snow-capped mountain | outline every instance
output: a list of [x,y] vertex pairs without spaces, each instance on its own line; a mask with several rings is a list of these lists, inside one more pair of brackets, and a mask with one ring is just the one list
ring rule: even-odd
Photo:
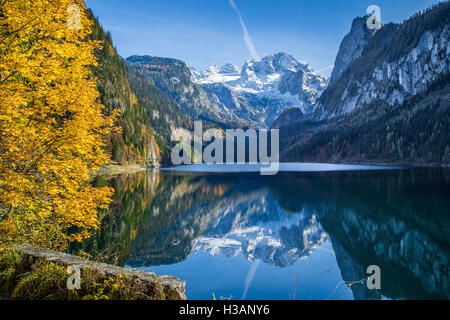
[[241,253],[250,261],[260,260],[267,264],[282,267],[293,265],[297,260],[308,256],[329,238],[323,230],[314,213],[304,208],[301,212],[288,214],[281,208],[277,201],[264,191],[260,191],[247,198],[227,201],[226,205],[216,207],[215,216],[201,236],[195,239],[192,252],[205,251],[215,256],[222,255],[229,257],[236,256]]
[[205,70],[200,72],[192,68],[191,69],[197,83],[201,85],[209,97],[229,120],[245,122],[255,127],[269,128],[273,122],[282,112],[287,107],[299,108],[303,113],[309,113],[313,111],[313,106],[320,95],[326,87],[326,80],[314,72],[312,68],[305,62],[299,62],[293,57],[285,53],[278,53],[264,58],[260,61],[250,60],[246,61],[241,70],[234,65],[229,63],[221,67],[214,65]]

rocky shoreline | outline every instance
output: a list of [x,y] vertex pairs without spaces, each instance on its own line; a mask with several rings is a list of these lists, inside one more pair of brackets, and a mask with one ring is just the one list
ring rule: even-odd
[[[43,263],[57,265],[62,270],[66,270],[67,274],[75,275],[79,274],[79,281],[82,285],[89,286],[91,281],[96,287],[100,282],[109,283],[120,284],[122,289],[128,293],[132,292],[136,293],[136,299],[130,298],[130,300],[186,300],[185,289],[185,282],[170,276],[163,276],[130,268],[125,268],[87,260],[81,258],[73,255],[51,251],[46,249],[39,248],[26,244],[11,247],[21,255],[21,270],[29,272],[35,269]],[[0,293],[0,300],[9,299],[4,294]],[[75,288],[72,293],[78,293],[76,291],[85,288]],[[71,288],[63,288],[68,292]]]

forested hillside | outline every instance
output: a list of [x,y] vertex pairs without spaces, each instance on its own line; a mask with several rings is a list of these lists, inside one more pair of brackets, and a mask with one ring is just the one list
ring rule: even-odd
[[121,127],[121,133],[116,133],[108,137],[108,151],[111,153],[113,161],[119,164],[158,164],[160,160],[160,152],[150,124],[148,111],[138,100],[135,94],[130,87],[130,83],[127,77],[124,60],[117,53],[109,32],[105,32],[91,12],[89,13],[94,22],[93,31],[89,38],[103,42],[103,48],[97,51],[99,62],[98,66],[93,67],[93,74],[98,80],[98,89],[101,95],[101,102],[106,108],[106,113],[114,109],[120,109],[121,113],[118,125]]
[[145,56],[132,56],[127,58],[127,61],[137,69],[143,75],[152,80],[155,85],[173,101],[179,105],[190,117],[198,119],[207,119],[214,122],[219,122],[221,118],[218,107],[210,100],[202,88],[194,82],[193,76],[187,65],[182,61],[176,59],[168,58]]
[[171,140],[171,136],[173,128],[183,128],[191,130],[193,126],[193,122],[192,118],[188,116],[180,106],[174,102],[165,94],[155,86],[153,81],[147,77],[125,60],[123,60],[128,80],[132,89],[136,96],[139,104],[143,106],[147,112],[150,125],[155,133],[155,137],[161,151],[162,161],[168,163],[168,157],[174,144]]
[[450,163],[450,74],[441,77],[431,84],[427,91],[410,99],[403,104],[398,104],[392,107],[385,103],[378,101],[361,110],[357,110],[348,115],[329,121],[322,122],[306,121],[282,128],[282,152],[284,161],[320,161],[357,162],[391,162],[404,163],[408,162],[421,163]]

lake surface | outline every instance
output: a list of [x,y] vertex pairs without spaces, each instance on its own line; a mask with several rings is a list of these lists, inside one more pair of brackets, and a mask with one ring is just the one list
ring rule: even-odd
[[265,169],[273,168],[277,172],[326,172],[359,171],[363,170],[367,171],[380,170],[397,170],[403,168],[399,166],[362,165],[348,164],[337,164],[315,163],[276,163],[272,168],[270,164],[265,165],[261,164],[196,164],[179,166],[161,169],[165,171],[180,172],[218,173],[260,173]]
[[[450,257],[450,169],[438,169],[370,170],[354,167],[350,171],[296,172],[282,172],[274,176],[264,176],[250,172],[230,172],[220,173],[205,172],[153,171],[110,177],[97,177],[93,184],[115,187],[114,202],[110,210],[103,213],[101,230],[82,245],[82,249],[95,255],[110,256],[112,262],[161,274],[171,275],[186,281],[186,292],[188,299],[212,299],[212,293],[217,298],[254,299],[448,299],[450,295],[450,277],[448,268]],[[363,280],[367,278],[366,268],[375,264],[381,268],[381,290],[369,290]],[[344,284],[355,282],[350,288]]]

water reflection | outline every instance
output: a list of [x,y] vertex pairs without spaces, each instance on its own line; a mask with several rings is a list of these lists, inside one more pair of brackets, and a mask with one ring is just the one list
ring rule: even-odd
[[[206,175],[167,173],[157,171],[97,179],[96,184],[109,184],[115,188],[115,200],[110,210],[104,214],[101,231],[82,245],[85,251],[110,255],[118,264],[136,267],[147,267],[156,272],[180,273],[189,284],[194,283],[188,297],[209,299],[202,290],[201,278],[207,270],[203,264],[221,270],[211,285],[214,290],[232,291],[232,281],[224,282],[221,278],[241,277],[242,288],[234,291],[235,298],[292,298],[292,286],[279,288],[286,291],[286,296],[277,293],[274,284],[285,279],[293,285],[300,274],[299,290],[310,291],[304,298],[339,298],[337,287],[340,280],[353,281],[364,279],[367,265],[379,265],[382,271],[382,289],[378,291],[368,290],[364,284],[353,285],[343,298],[378,299],[385,297],[395,299],[449,299],[450,216],[449,212],[450,176],[446,170],[417,169],[391,172],[363,172],[294,174],[282,173],[273,177],[263,177],[251,174],[227,175],[210,174]],[[334,257],[330,260],[312,257],[321,250],[329,250]],[[340,275],[322,279],[319,275],[335,268]],[[256,285],[259,291],[254,293],[250,287]]]

